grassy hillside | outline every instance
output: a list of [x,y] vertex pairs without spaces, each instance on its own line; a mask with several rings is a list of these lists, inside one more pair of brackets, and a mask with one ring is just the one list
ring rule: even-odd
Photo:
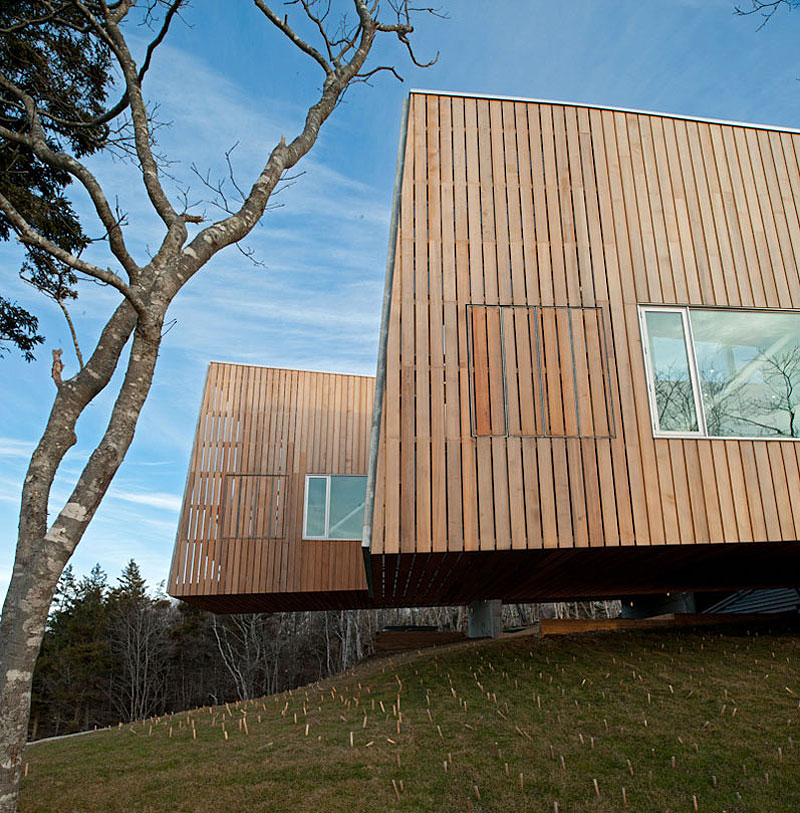
[[631,811],[790,811],[800,809],[800,637],[790,634],[705,631],[594,634],[542,640],[527,638],[465,644],[366,662],[348,674],[305,689],[236,706],[208,708],[117,729],[29,747],[21,807],[25,813],[63,811],[372,811],[388,809],[435,811],[623,811],[623,793]]

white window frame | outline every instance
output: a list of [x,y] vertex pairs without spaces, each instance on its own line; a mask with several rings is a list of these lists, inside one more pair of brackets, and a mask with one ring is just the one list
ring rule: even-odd
[[[366,478],[367,474],[307,474],[305,477],[303,511],[303,531],[302,538],[305,540],[318,540],[339,542],[348,541],[362,541],[360,537],[351,539],[338,537],[334,538],[328,536],[329,532],[331,481],[332,477],[355,477]],[[326,483],[324,535],[318,536],[312,536],[307,533],[307,512],[309,484],[311,479],[324,479]]]
[[[641,338],[653,435],[657,438],[671,438],[750,441],[800,441],[800,437],[793,437],[786,435],[751,436],[731,435],[708,435],[704,406],[700,386],[695,344],[689,314],[691,310],[710,310],[763,313],[800,313],[797,309],[769,308],[725,308],[710,306],[680,306],[640,304],[638,308]],[[684,338],[698,424],[698,430],[694,432],[686,431],[663,431],[658,425],[658,411],[655,390],[655,383],[646,322],[646,312],[659,312],[681,313],[684,331]]]
[[[652,428],[655,437],[679,437],[690,438],[707,437],[705,418],[700,389],[691,325],[687,307],[641,305],[639,309],[639,317]],[[662,430],[659,425],[653,361],[650,352],[649,335],[647,331],[646,314],[650,312],[658,312],[677,313],[681,315],[687,363],[693,394],[698,429],[692,432],[687,430],[675,431]]]

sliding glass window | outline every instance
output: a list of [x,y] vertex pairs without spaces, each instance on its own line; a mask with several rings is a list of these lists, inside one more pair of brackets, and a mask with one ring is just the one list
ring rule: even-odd
[[308,475],[306,479],[303,539],[361,540],[362,536],[366,489],[366,476],[358,475]]
[[744,438],[783,438],[800,436],[800,313],[781,311],[653,307],[643,306],[640,313],[653,424],[656,435]]

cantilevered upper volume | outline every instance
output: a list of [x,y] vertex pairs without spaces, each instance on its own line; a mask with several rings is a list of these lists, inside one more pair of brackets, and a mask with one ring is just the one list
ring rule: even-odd
[[332,608],[364,606],[369,599],[360,542],[367,460],[367,443],[375,380],[369,377],[213,363],[209,367],[187,481],[169,584],[169,593],[206,609],[222,612]]
[[[344,468],[332,458],[301,465],[295,450],[290,484],[245,493],[246,477],[288,477],[275,460],[220,456],[229,443],[202,424],[192,470],[215,448],[218,484],[204,492],[190,479],[173,572],[173,591],[199,603],[212,594],[243,607],[359,606],[461,603],[477,599],[546,600],[680,590],[788,586],[797,583],[800,529],[800,133],[792,130],[564,103],[413,91],[404,112],[374,401],[357,421],[339,424],[343,402],[317,401],[318,421],[295,421],[292,444],[325,445],[335,433],[360,451]],[[280,436],[278,414],[297,411],[302,389],[248,391],[268,444]],[[237,526],[223,503],[235,480],[247,510],[294,517],[293,531],[276,543],[256,518]],[[306,549],[329,557],[310,574]],[[358,544],[340,535],[362,538],[366,570],[357,555]],[[228,400],[229,420],[243,408]],[[216,396],[207,394],[204,416]]]

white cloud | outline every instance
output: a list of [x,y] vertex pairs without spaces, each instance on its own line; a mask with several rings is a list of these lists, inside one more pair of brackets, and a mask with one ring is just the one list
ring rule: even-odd
[[24,441],[12,438],[0,437],[0,457],[13,458],[30,458],[36,445],[29,441]]
[[171,494],[127,491],[116,489],[112,489],[108,492],[110,498],[146,506],[150,508],[172,511],[179,511],[181,506],[181,497]]

